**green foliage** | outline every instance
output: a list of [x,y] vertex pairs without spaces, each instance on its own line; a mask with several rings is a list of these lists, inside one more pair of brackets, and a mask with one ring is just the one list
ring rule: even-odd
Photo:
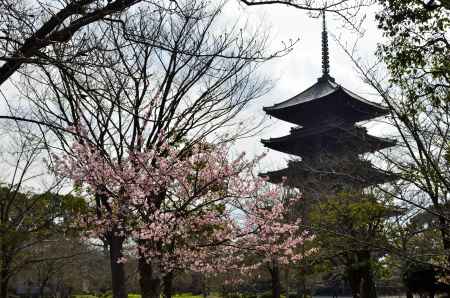
[[240,294],[238,293],[230,293],[232,294],[228,294],[227,297],[228,298],[242,298]]
[[[398,175],[403,180],[398,185],[395,195],[408,203],[412,201],[416,206],[410,205],[410,217],[415,207],[420,206],[420,212],[413,217],[388,231],[391,245],[402,251],[402,255],[392,262],[401,268],[408,259],[435,264],[445,264],[448,257],[448,248],[444,249],[443,244],[449,242],[450,236],[447,229],[442,227],[448,227],[447,206],[449,189],[450,149],[449,137],[450,77],[450,2],[434,0],[417,1],[407,0],[380,0],[383,9],[377,15],[378,25],[383,31],[387,41],[378,47],[378,55],[386,62],[393,87],[388,90],[388,96],[383,96],[391,108],[394,126],[399,131],[401,144],[395,157],[388,160],[395,165]],[[437,223],[439,217],[442,222],[437,225],[432,222]]]
[[380,0],[383,9],[376,15],[379,25],[388,41],[379,46],[378,54],[386,62],[392,78],[392,82],[405,90],[412,103],[416,102],[423,97],[429,98],[433,104],[440,105],[444,102],[449,102],[450,70],[450,47],[448,37],[448,33],[450,29],[450,1],[445,1],[387,0]]
[[[12,187],[0,186],[0,253],[3,257],[0,263],[0,267],[5,273],[11,277],[26,270],[31,270],[43,263],[46,258],[43,255],[43,251],[49,250],[56,242],[67,240],[73,234],[79,233],[71,227],[73,222],[74,217],[82,211],[84,207],[84,200],[80,198],[71,196],[63,196],[48,192],[38,194],[27,192],[23,192],[16,188]],[[63,254],[65,250],[59,250],[56,254],[52,254],[51,258],[55,258],[59,253]],[[64,234],[64,238],[57,238]]]
[[194,295],[191,293],[178,293],[174,295],[173,298],[201,298],[204,296],[198,295]]
[[378,202],[374,198],[367,196],[361,197],[361,194],[349,192],[340,192],[335,196],[331,196],[315,206],[310,215],[310,219],[312,223],[316,228],[319,241],[328,242],[334,241],[334,243],[346,247],[349,245],[357,245],[357,243],[349,242],[354,237],[360,237],[361,242],[370,242],[376,230],[381,227],[384,216],[390,212],[390,208],[387,206]]
[[375,275],[380,277],[390,274],[385,271],[385,267],[370,255],[375,250],[388,244],[384,232],[385,220],[393,211],[387,201],[376,200],[375,195],[364,195],[357,191],[342,191],[335,195],[325,196],[316,204],[312,208],[308,218],[315,237],[310,245],[317,248],[317,252],[311,256],[313,269],[316,274],[332,273],[338,276],[345,276],[353,272],[359,272],[363,270],[370,270]]
[[[108,298],[112,297],[112,296],[111,292],[110,294],[102,295],[103,296],[87,295],[73,295],[72,298]],[[141,298],[141,295],[139,294],[128,294],[128,298]]]
[[240,296],[243,298],[258,298],[257,294],[251,293],[245,293]]
[[261,298],[270,298],[272,297],[272,293],[270,292],[266,292],[262,294],[258,297]]

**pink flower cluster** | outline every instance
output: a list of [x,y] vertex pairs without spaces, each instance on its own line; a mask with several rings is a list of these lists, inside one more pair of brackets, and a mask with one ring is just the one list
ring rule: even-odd
[[[294,262],[302,258],[297,247],[306,239],[299,226],[299,219],[290,222],[286,216],[288,207],[299,202],[300,195],[286,199],[283,195],[283,186],[271,184],[253,173],[260,157],[248,161],[243,154],[235,158],[230,158],[230,145],[213,146],[205,143],[186,148],[176,148],[163,141],[157,149],[130,151],[120,159],[114,159],[86,143],[76,142],[72,148],[72,154],[57,158],[56,173],[73,181],[92,201],[93,212],[81,215],[79,222],[90,237],[101,237],[112,232],[128,240],[137,256],[159,265],[162,272],[187,269],[208,272],[236,269],[251,270],[275,257],[282,263]],[[257,253],[258,261],[249,263],[243,256]],[[125,262],[126,258],[121,258],[119,262]]]

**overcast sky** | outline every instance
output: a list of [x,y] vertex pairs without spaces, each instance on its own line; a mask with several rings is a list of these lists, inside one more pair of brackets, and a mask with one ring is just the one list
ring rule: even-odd
[[[279,50],[282,46],[282,42],[300,39],[293,51],[286,56],[272,60],[264,65],[261,70],[262,74],[271,79],[274,84],[273,90],[259,100],[252,103],[242,116],[246,119],[252,118],[261,119],[264,115],[262,108],[285,100],[299,93],[315,83],[321,75],[321,39],[322,23],[320,18],[310,18],[306,12],[281,5],[272,5],[248,7],[242,4],[237,0],[228,0],[224,10],[223,22],[225,26],[234,23],[237,18],[243,23],[247,22],[252,27],[270,31],[272,50]],[[378,101],[362,81],[349,58],[333,39],[332,35],[339,36],[342,41],[351,44],[359,36],[356,32],[347,30],[342,28],[342,20],[333,15],[327,14],[327,24],[329,35],[330,61],[330,73],[338,83],[368,99]],[[267,119],[265,123],[266,127],[258,136],[238,141],[236,151],[246,151],[250,157],[267,151],[260,142],[260,138],[278,137],[289,133],[289,128],[294,125],[276,119]],[[381,33],[377,30],[374,18],[376,7],[365,11],[367,17],[362,27],[366,32],[359,42],[358,55],[365,60],[373,60],[377,42],[381,41]],[[261,171],[283,168],[290,156],[270,150],[261,165]],[[367,125],[370,133],[381,136],[383,132],[372,122]],[[2,90],[8,97],[14,89],[7,83],[2,86]],[[8,171],[1,170],[6,177]]]
[[[249,115],[263,116],[262,106],[269,106],[292,97],[314,84],[321,75],[321,41],[322,23],[321,18],[317,19],[311,18],[303,11],[282,5],[250,6],[239,5],[237,1],[229,1],[224,12],[233,16],[237,15],[253,24],[261,24],[269,29],[273,40],[271,45],[275,49],[281,46],[281,42],[301,38],[299,42],[291,53],[284,57],[268,62],[263,68],[263,73],[274,80],[274,88],[266,95],[258,101],[251,104],[247,111]],[[329,35],[330,61],[330,74],[335,78],[336,82],[366,98],[375,101],[379,100],[362,81],[348,56],[340,47],[331,35],[331,34],[352,45],[359,34],[342,27],[342,20],[331,14],[327,14],[327,24]],[[374,61],[377,42],[381,41],[381,32],[376,28],[375,15],[376,7],[365,10],[366,18],[362,27],[365,33],[358,42],[358,56],[367,61]],[[259,136],[241,141],[237,144],[238,150],[244,150],[252,155],[266,151],[259,140],[263,138],[276,137],[288,134],[291,124],[273,118],[266,121],[267,127]],[[262,167],[279,168],[284,167],[287,155],[270,150]],[[367,123],[370,133],[378,135],[383,135],[374,123]]]

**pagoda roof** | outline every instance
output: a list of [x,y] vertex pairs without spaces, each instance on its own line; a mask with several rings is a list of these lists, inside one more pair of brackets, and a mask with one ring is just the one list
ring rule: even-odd
[[[316,122],[326,122],[330,117],[333,118],[337,117],[350,122],[357,122],[367,120],[384,115],[388,114],[389,110],[383,106],[365,99],[340,85],[335,82],[333,78],[328,75],[324,75],[313,85],[304,91],[293,97],[287,100],[269,107],[264,107],[263,110],[268,114],[279,119],[304,126]],[[319,117],[322,115],[326,117]]]
[[[326,185],[335,185],[339,184],[352,185],[358,185],[364,187],[383,183],[396,180],[398,177],[394,174],[373,167],[369,161],[358,161],[360,162],[349,163],[347,167],[339,167],[333,168],[333,166],[325,167],[313,167],[302,161],[290,161],[287,167],[282,169],[259,174],[263,177],[267,176],[272,183],[281,183],[284,181],[289,186],[303,188],[307,187],[312,188],[323,187]],[[285,181],[283,177],[287,178]]]
[[[334,153],[344,151],[354,154],[360,154],[368,152],[373,152],[396,145],[396,140],[378,137],[368,134],[365,127],[353,126],[326,126],[307,128],[297,128],[291,129],[291,134],[276,138],[262,139],[261,141],[265,147],[282,152],[299,156],[312,155],[322,152]],[[347,151],[351,148],[351,152]]]

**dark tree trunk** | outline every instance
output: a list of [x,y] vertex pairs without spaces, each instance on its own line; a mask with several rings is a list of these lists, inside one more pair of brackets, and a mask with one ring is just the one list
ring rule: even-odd
[[285,298],[289,298],[290,283],[289,282],[289,268],[286,268],[285,273]]
[[414,298],[413,295],[413,294],[408,288],[406,291],[406,298]]
[[1,275],[0,288],[0,298],[7,298],[8,296],[8,287],[9,279],[5,276],[4,278],[3,273],[3,271]]
[[[190,290],[192,294],[196,295],[200,295],[202,292],[203,285],[202,276],[200,273],[196,272],[194,273],[193,273],[191,277],[191,281]],[[224,287],[227,288],[226,293],[229,292],[228,289],[228,287]]]
[[280,273],[279,266],[277,260],[274,259],[272,262],[272,265],[270,269],[269,270],[271,275],[272,291],[272,298],[280,298],[281,294],[281,288]]
[[[439,224],[439,228],[441,235],[442,239],[443,247],[447,255],[447,264],[450,264],[450,234],[448,226],[449,226],[449,222],[447,219],[447,217],[443,216],[443,212],[444,212],[442,207],[439,203],[439,200],[436,198],[432,198],[434,206],[439,212],[438,218]],[[450,291],[446,291],[447,297],[450,297]],[[446,270],[446,274],[448,274],[449,270]]]
[[7,298],[8,296],[9,272],[10,260],[10,259],[7,255],[3,255],[2,258],[0,270],[0,298]]
[[375,284],[373,280],[373,276],[371,268],[365,268],[361,281],[361,288],[360,292],[361,294],[361,298],[376,298],[377,296]]
[[352,258],[353,262],[348,264],[347,275],[350,286],[351,288],[353,298],[376,298],[377,296],[376,289],[373,277],[373,272],[371,264],[371,260],[370,251],[358,251]]
[[39,291],[40,297],[45,297],[44,294],[45,289],[46,285],[46,282],[45,281],[41,283],[39,287]]
[[202,275],[202,294],[203,298],[208,298],[206,297],[210,294],[208,292],[208,288],[207,279],[205,275]]
[[377,296],[376,289],[374,281],[372,266],[371,261],[371,256],[369,251],[363,251],[358,254],[358,259],[361,265],[361,281],[360,290],[361,298],[376,298]]
[[448,221],[446,216],[444,216],[445,212],[445,211],[440,203],[439,197],[435,196],[431,196],[431,199],[434,207],[435,207],[438,212],[437,219],[438,217],[439,226],[439,230],[441,234],[443,246],[447,254],[447,260],[450,265],[450,233],[448,227]]
[[113,235],[108,237],[110,258],[111,271],[112,279],[112,286],[113,298],[127,298],[126,279],[125,271],[123,263],[118,263],[119,259],[123,257],[122,251],[123,247],[123,238]]
[[152,265],[146,262],[145,258],[141,257],[138,262],[138,266],[140,277],[139,283],[141,288],[141,298],[159,298],[161,293],[161,281],[159,277],[155,275]]
[[297,282],[297,297],[302,298],[302,297],[306,297],[306,272],[304,268],[305,267],[303,267],[299,269],[299,276]]
[[440,230],[442,238],[442,241],[445,252],[446,250],[447,257],[447,261],[450,265],[450,238],[448,226],[448,222],[446,218],[442,216],[439,216],[439,220]]
[[347,276],[349,284],[351,289],[352,295],[353,298],[358,298],[360,297],[360,293],[361,275],[360,271],[355,268],[348,268],[347,271]]
[[173,282],[173,278],[174,276],[172,272],[166,274],[163,279],[163,297],[166,298],[171,298],[173,294],[172,290]]

